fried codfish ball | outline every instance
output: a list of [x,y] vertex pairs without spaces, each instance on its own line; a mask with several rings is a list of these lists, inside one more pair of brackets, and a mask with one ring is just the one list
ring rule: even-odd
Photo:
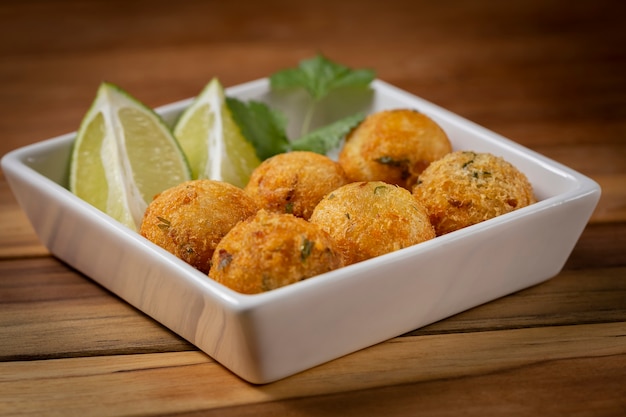
[[442,235],[498,216],[526,206],[535,202],[532,187],[525,175],[504,159],[488,153],[479,153],[468,151],[458,151],[447,155],[431,164],[419,177],[419,181],[413,191],[416,198],[421,201],[428,210],[430,219],[438,235]]
[[343,263],[332,239],[318,227],[301,218],[288,214],[271,212],[261,209],[256,215],[236,225],[221,241],[215,251],[209,276],[213,279],[238,292],[252,294],[268,291],[312,277],[342,267]]
[[245,190],[262,208],[279,213],[289,213],[305,219],[309,218],[318,202],[328,193],[342,185],[348,183],[348,179],[340,165],[326,156],[312,152],[304,151],[295,151],[276,155],[262,162],[253,172]]
[[446,134],[439,125],[427,116],[417,111],[409,109],[396,109],[381,111],[370,115],[347,135],[345,143],[337,159],[351,181],[381,181],[397,185],[411,190],[421,172],[433,161],[452,151],[450,142]]
[[254,214],[258,208],[255,202],[239,188],[225,182],[203,179],[188,181],[166,190],[155,197],[146,210],[140,229],[140,234],[205,273],[209,271],[211,258],[218,243],[234,225]]
[[337,243],[346,265],[358,262],[397,250],[434,238],[435,232],[429,221],[427,212],[408,190],[400,187],[382,182],[356,182],[341,187],[327,195],[318,205],[310,218],[310,222],[319,226],[328,233]]

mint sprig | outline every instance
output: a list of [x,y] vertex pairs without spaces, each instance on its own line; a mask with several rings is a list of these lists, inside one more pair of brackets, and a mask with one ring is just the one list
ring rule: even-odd
[[353,69],[330,60],[323,55],[319,54],[313,58],[302,60],[296,68],[291,68],[279,71],[270,76],[270,87],[275,90],[284,90],[298,88],[304,88],[308,93],[312,101],[305,115],[300,134],[304,135],[308,132],[313,115],[319,102],[333,91],[344,87],[367,88],[375,76],[375,71],[368,69]]
[[290,150],[306,150],[322,154],[326,154],[331,150],[337,147],[342,138],[347,134],[365,118],[365,114],[360,113],[349,116],[317,129],[291,142]]
[[305,88],[310,95],[315,101],[319,101],[326,96],[332,91],[342,87],[368,87],[375,75],[374,71],[367,69],[360,69],[354,70],[340,64],[333,62],[322,55],[318,55],[313,58],[302,60],[297,68],[292,68],[279,71],[270,76],[270,80],[271,88],[277,90],[293,88]]
[[258,157],[263,160],[277,154],[294,150],[307,151],[325,154],[338,146],[342,138],[366,116],[360,113],[343,118],[313,131],[292,141],[288,139],[286,132],[286,120],[280,112],[272,109],[264,103],[256,101],[250,101],[246,103],[238,99],[227,97],[226,102],[234,119],[246,139],[252,143],[255,148]]
[[245,103],[238,99],[227,97],[226,102],[244,137],[253,144],[260,159],[264,160],[276,154],[296,150],[309,151],[325,154],[338,146],[344,136],[364,119],[365,115],[361,113],[343,118],[310,132],[309,127],[316,105],[333,91],[345,87],[368,88],[375,76],[374,71],[367,69],[354,70],[330,60],[319,54],[313,58],[301,61],[298,67],[279,71],[270,76],[270,85],[272,89],[279,90],[298,88],[304,88],[311,98],[311,103],[305,115],[300,137],[290,141],[286,132],[287,120],[283,114],[258,101],[249,101]]

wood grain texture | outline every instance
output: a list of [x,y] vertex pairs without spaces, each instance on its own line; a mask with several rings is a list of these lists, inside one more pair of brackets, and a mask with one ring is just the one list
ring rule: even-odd
[[41,244],[34,231],[26,215],[21,210],[11,192],[8,185],[4,179],[0,177],[0,212],[3,214],[0,217],[0,259],[8,258],[21,257],[44,256],[49,254],[46,248]]
[[266,76],[320,52],[349,66],[374,68],[380,78],[448,109],[591,177],[603,187],[601,199],[562,272],[551,280],[263,387],[244,382],[180,337],[55,258],[42,246],[0,172],[0,415],[162,416],[361,416],[365,415],[500,416],[626,416],[626,127],[626,32],[622,21],[626,6],[615,0],[585,2],[522,0],[499,2],[489,0],[432,2],[403,0],[290,2],[279,0],[252,2],[133,0],[11,0],[0,3],[0,156],[25,145],[76,130],[101,80],[117,83],[152,107],[194,96],[215,75],[227,86]]
[[[405,337],[386,342],[272,384],[255,386],[242,381],[199,352],[153,354],[22,362],[1,363],[0,406],[9,410],[24,398],[19,393],[28,393],[28,403],[19,405],[22,413],[35,415],[43,410],[54,410],[86,416],[90,415],[151,414],[221,408],[359,391],[410,384],[483,377],[505,373],[515,374],[529,368],[551,368],[555,363],[573,361],[585,358],[591,363],[595,357],[602,363],[609,358],[614,362],[613,376],[603,385],[618,395],[626,394],[626,388],[621,382],[626,376],[626,331],[622,323],[574,326],[562,326],[546,329],[516,329],[475,334],[455,334]],[[93,408],[94,401],[106,408]]]

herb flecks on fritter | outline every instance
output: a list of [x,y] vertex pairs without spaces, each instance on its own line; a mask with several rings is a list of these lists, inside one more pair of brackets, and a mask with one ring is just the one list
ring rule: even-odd
[[184,182],[163,192],[154,198],[146,210],[140,230],[141,235],[175,255],[206,274],[209,270],[213,251],[222,238],[234,225],[257,212],[257,205],[242,189],[225,182],[204,179]]
[[280,213],[288,213],[306,219],[310,217],[315,207],[324,196],[335,189],[349,182],[340,165],[326,156],[311,152],[299,151],[294,151],[277,155],[264,161],[261,165],[254,170],[249,181],[244,190],[256,201],[259,206],[269,211]]
[[351,181],[382,181],[400,186],[411,190],[421,172],[432,162],[452,151],[450,142],[446,134],[438,124],[423,113],[410,109],[394,109],[381,111],[371,114],[360,124],[347,135],[345,143],[339,155],[339,162]]
[[344,262],[348,265],[391,252],[435,238],[435,233],[429,221],[427,212],[408,190],[394,185],[376,181],[377,182],[357,182],[348,184],[330,193],[316,206],[310,221],[329,233],[336,242],[344,258]]
[[328,272],[343,266],[343,262],[334,242],[329,235],[316,225],[290,214],[269,212],[262,209],[253,216],[235,226],[222,240],[215,251],[209,276],[216,281],[240,293],[253,294],[269,291]]
[[449,154],[439,160],[434,162],[419,176],[419,180],[413,191],[414,195],[428,209],[430,220],[439,236],[513,211],[529,205],[536,201],[532,187],[526,176],[514,166],[502,158],[491,154],[468,151],[458,151]]

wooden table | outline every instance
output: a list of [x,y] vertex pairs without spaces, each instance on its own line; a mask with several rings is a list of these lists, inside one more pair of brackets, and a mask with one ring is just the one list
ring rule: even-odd
[[192,96],[214,75],[227,86],[266,76],[320,52],[351,67],[372,67],[382,79],[440,105],[590,176],[602,185],[603,197],[562,272],[550,281],[280,381],[260,387],[246,383],[170,331],[50,255],[38,240],[4,180],[0,176],[0,415],[142,415],[146,416],[255,415],[309,416],[318,415],[533,415],[626,416],[626,34],[624,2],[604,0],[574,2],[529,0],[500,1],[336,1],[294,2],[267,0],[251,2],[16,0],[0,4],[0,155],[21,146],[75,130],[102,80],[114,81],[153,107]]

